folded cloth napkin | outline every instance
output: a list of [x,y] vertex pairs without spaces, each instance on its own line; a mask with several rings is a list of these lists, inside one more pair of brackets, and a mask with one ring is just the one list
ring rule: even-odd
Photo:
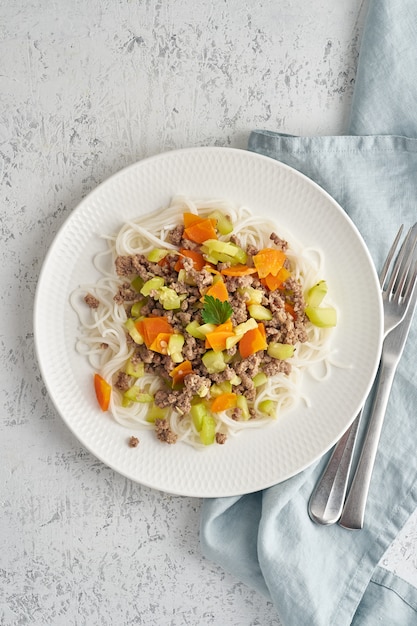
[[[285,625],[331,626],[384,624],[417,625],[417,589],[378,565],[382,556],[417,505],[416,405],[417,401],[417,324],[415,320],[394,382],[380,444],[365,516],[365,527],[360,531],[348,531],[337,525],[326,527],[315,525],[308,517],[307,504],[312,491],[328,459],[329,453],[317,463],[289,480],[263,491],[242,496],[206,500],[203,504],[201,527],[202,552],[243,581],[266,595],[274,602],[280,621]],[[417,81],[415,60],[417,53],[417,2],[413,0],[373,0],[369,6],[360,55],[348,136],[296,137],[265,131],[255,131],[250,136],[249,149],[281,161],[297,169],[318,183],[339,202],[359,229],[379,270],[400,224],[410,226],[417,220]]]

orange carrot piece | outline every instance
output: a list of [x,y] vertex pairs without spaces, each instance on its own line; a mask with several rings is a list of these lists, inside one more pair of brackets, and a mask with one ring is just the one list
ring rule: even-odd
[[271,292],[272,291],[282,288],[284,282],[289,278],[291,274],[289,270],[284,267],[282,267],[278,272],[276,276],[269,274],[264,278],[265,284]]
[[293,318],[295,320],[297,319],[297,315],[294,309],[293,305],[286,301],[284,309],[285,307],[285,309]]
[[259,253],[253,257],[253,261],[258,273],[259,278],[265,278],[269,274],[276,276],[286,260],[286,256],[283,251],[271,248],[266,248],[259,251]]
[[223,280],[219,280],[211,286],[205,294],[205,296],[211,296],[221,301],[228,301],[229,297],[228,291],[226,286]]
[[267,347],[265,328],[264,328],[263,324],[259,324],[256,328],[250,330],[245,333],[239,342],[239,352],[242,358],[246,358],[251,355],[261,350],[265,350]]
[[[202,254],[196,250],[180,249],[179,251],[181,255],[190,258],[193,262],[193,266],[195,270],[199,271],[207,264]],[[177,261],[174,268],[177,272],[183,268],[183,258],[180,256]]]
[[174,330],[165,317],[156,317],[148,317],[141,320],[135,322],[135,326],[144,339],[145,344],[149,348],[158,335],[158,334],[163,333],[173,334]]
[[212,223],[213,227],[215,227],[217,223],[217,220],[213,218],[206,218],[196,214],[188,212],[184,212],[186,213],[183,213],[183,217],[184,227],[187,228],[193,225],[203,221],[208,220]]
[[213,224],[213,220],[207,218],[200,221],[190,225],[189,227],[185,228],[183,236],[185,238],[200,244],[209,239],[217,239],[217,232]]
[[176,366],[169,374],[170,377],[172,377],[174,386],[178,384],[183,382],[185,377],[193,371],[191,362],[188,360],[186,360]]
[[247,266],[247,265],[238,264],[221,270],[221,274],[228,276],[233,276],[237,277],[249,275],[253,274],[257,272],[257,268]]
[[222,331],[216,330],[206,335],[206,347],[211,348],[214,352],[218,352],[222,351],[226,349],[226,340],[230,337],[234,336],[234,331]]
[[237,401],[237,397],[235,393],[223,393],[216,397],[211,404],[211,412],[219,412],[227,410],[231,408],[235,408]]
[[94,376],[94,383],[95,391],[98,403],[102,411],[107,411],[109,407],[112,386],[98,374],[95,373]]
[[167,351],[169,339],[172,333],[168,333],[162,332],[157,335],[149,347],[149,349],[164,355],[167,355]]

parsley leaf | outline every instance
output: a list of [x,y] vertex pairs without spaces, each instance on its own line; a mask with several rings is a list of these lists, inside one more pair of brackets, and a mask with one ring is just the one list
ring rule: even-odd
[[204,301],[204,306],[202,310],[202,317],[204,322],[218,325],[224,323],[231,317],[233,310],[229,302],[220,300],[211,296],[205,296]]

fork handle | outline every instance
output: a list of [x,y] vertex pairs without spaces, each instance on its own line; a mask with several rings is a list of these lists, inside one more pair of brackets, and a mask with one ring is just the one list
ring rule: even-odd
[[397,364],[382,358],[370,417],[361,453],[348,496],[339,523],[342,527],[352,530],[358,530],[363,527],[366,504],[373,470],[387,405]]
[[363,408],[357,416],[354,421],[338,442],[333,451],[328,463],[309,500],[308,511],[311,519],[318,524],[325,525],[335,524],[339,519],[342,513],[353,456],[358,430],[361,420]]

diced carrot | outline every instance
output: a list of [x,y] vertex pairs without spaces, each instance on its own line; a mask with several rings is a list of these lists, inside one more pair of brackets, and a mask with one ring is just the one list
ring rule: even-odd
[[278,272],[276,276],[269,274],[263,279],[264,283],[268,288],[271,291],[282,288],[284,282],[289,278],[291,274],[289,270],[284,267],[282,267]]
[[226,349],[226,340],[230,337],[234,336],[234,332],[225,330],[221,331],[217,330],[206,335],[206,347],[210,348],[216,352],[222,351]]
[[166,318],[162,316],[156,316],[154,317],[148,317],[135,322],[135,326],[144,339],[146,345],[149,349],[153,342],[160,333],[174,334],[174,330]]
[[202,220],[191,225],[184,230],[183,237],[190,240],[200,244],[209,239],[217,239],[217,232],[213,224],[213,220],[207,218]]
[[265,329],[263,324],[259,323],[257,327],[246,332],[243,336],[239,342],[239,352],[242,358],[246,358],[251,355],[261,350],[265,350],[267,346]]
[[199,215],[193,214],[195,213],[186,212],[184,214],[183,212],[183,217],[184,227],[187,228],[193,225],[206,220],[208,219],[212,224],[214,228],[217,224],[217,220],[213,218],[205,218]]
[[237,401],[237,397],[235,393],[223,393],[216,397],[211,404],[211,412],[219,412],[227,410],[231,408],[235,408]]
[[257,268],[247,266],[247,265],[238,264],[221,270],[221,274],[229,276],[233,276],[237,277],[249,275],[253,274],[257,272]]
[[294,319],[295,320],[297,319],[297,315],[294,309],[293,305],[288,302],[286,302],[285,305],[285,309]]
[[107,411],[109,406],[112,388],[110,384],[98,374],[96,372],[94,375],[94,383],[95,391],[98,403],[102,411]]
[[211,296],[221,301],[228,301],[229,297],[228,291],[226,286],[223,280],[219,280],[210,286],[208,290],[205,294],[205,296]]
[[149,349],[164,355],[167,355],[167,351],[169,339],[173,333],[168,333],[162,332],[157,335],[149,347]]
[[271,248],[266,248],[261,250],[253,257],[253,261],[258,273],[259,278],[265,278],[269,274],[276,276],[286,260],[286,256],[283,251]]
[[[207,264],[202,254],[196,250],[179,249],[180,254],[193,260],[193,265],[194,269],[199,271]],[[183,259],[180,255],[174,267],[175,271],[179,272],[179,270],[183,268]]]
[[185,377],[193,371],[191,362],[188,360],[186,360],[176,366],[169,374],[170,377],[172,377],[174,386],[178,384],[183,382]]

